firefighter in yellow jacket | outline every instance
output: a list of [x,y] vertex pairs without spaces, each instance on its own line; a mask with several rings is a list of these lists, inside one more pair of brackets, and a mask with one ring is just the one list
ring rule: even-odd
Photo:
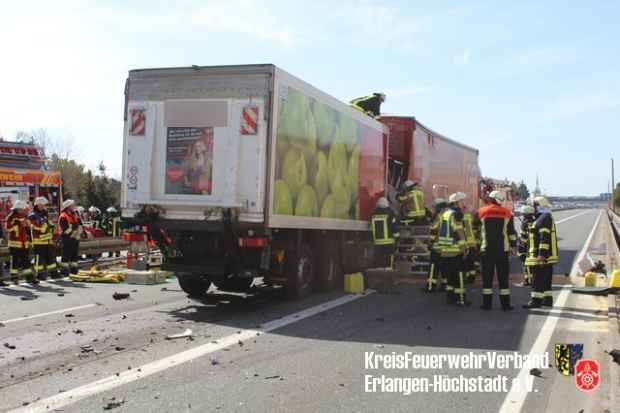
[[17,200],[13,205],[10,213],[6,218],[6,228],[10,258],[10,275],[11,279],[14,283],[18,283],[20,277],[24,277],[34,284],[38,284],[38,280],[33,278],[32,269],[30,265],[29,254],[30,233],[27,215],[28,215],[28,205],[25,201]]
[[441,255],[438,243],[438,236],[441,219],[443,213],[447,207],[447,202],[441,198],[434,199],[435,211],[429,230],[431,246],[430,259],[430,267],[425,290],[429,292],[440,291],[445,291],[447,284],[447,280],[441,269]]
[[418,186],[417,182],[411,180],[407,180],[402,184],[401,193],[398,198],[401,206],[401,223],[405,225],[416,223],[426,223],[426,216],[425,199],[423,191]]
[[474,214],[470,211],[466,211],[463,215],[463,223],[468,251],[468,253],[464,263],[464,271],[468,282],[473,283],[478,272],[479,262],[479,239],[478,220],[474,218]]
[[389,207],[389,201],[384,196],[378,200],[376,209],[370,219],[374,245],[375,265],[378,268],[388,268],[393,269],[393,256],[396,246],[396,240],[399,235],[397,228],[397,219],[395,215]]
[[45,197],[37,197],[34,202],[34,206],[33,210],[29,216],[29,220],[31,227],[31,235],[34,253],[35,254],[34,265],[35,277],[40,280],[45,280],[49,275],[53,278],[58,278],[59,276],[57,269],[57,265],[53,238],[54,230],[54,226],[49,218],[47,209],[48,201]]
[[535,211],[534,207],[530,205],[526,205],[521,208],[521,227],[519,237],[518,255],[523,267],[524,277],[523,285],[531,285],[532,277],[531,267],[525,264],[528,252],[530,226],[533,224]]
[[468,306],[472,303],[466,299],[464,268],[464,259],[468,253],[465,234],[463,226],[463,211],[465,207],[463,202],[466,198],[466,194],[458,192],[449,196],[449,207],[442,213],[437,242],[440,252],[443,272],[448,277],[448,284],[446,288],[447,300],[448,304],[455,304],[461,306]]

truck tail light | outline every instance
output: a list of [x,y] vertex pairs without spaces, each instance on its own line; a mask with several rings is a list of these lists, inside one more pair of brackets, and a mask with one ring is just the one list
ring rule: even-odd
[[254,238],[239,238],[239,246],[241,247],[252,248],[262,248],[266,246],[268,241],[267,242],[267,238],[263,237],[256,237]]

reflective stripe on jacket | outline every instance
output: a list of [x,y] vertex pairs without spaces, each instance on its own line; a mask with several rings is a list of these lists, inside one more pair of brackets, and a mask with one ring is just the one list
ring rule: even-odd
[[414,189],[399,197],[399,201],[401,202],[402,213],[404,217],[409,218],[417,218],[424,217],[426,214],[424,198],[424,193],[418,189]]
[[370,223],[371,225],[373,240],[375,245],[389,245],[395,243],[395,237],[396,235],[394,229],[396,220],[392,212],[388,209],[378,208],[371,217]]
[[472,212],[466,212],[463,217],[463,224],[466,238],[466,242],[468,247],[476,247],[478,244],[477,238],[474,229],[473,221],[474,221]]
[[[531,266],[551,264],[555,264],[559,262],[559,257],[557,241],[557,235],[555,223],[550,213],[544,213],[539,215],[530,227],[529,238],[529,246],[528,253],[525,264]],[[546,260],[542,263],[537,260],[539,256],[544,257]]]
[[441,214],[441,218],[437,242],[438,249],[442,257],[451,257],[464,254],[466,247],[465,235],[462,223],[462,215],[455,210],[451,208],[449,208]]
[[32,241],[33,245],[47,245],[52,243],[53,234],[54,226],[49,220],[47,213],[39,212],[41,211],[34,210],[29,216],[28,218],[31,224],[31,231]]
[[29,224],[27,218],[15,216],[13,212],[7,216],[6,221],[5,228],[7,232],[8,247],[13,248],[29,248]]

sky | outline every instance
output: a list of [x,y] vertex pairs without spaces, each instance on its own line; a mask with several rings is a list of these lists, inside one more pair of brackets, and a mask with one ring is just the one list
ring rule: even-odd
[[611,157],[616,156],[620,167],[620,1],[563,2],[559,1],[496,2],[492,1],[322,1],[178,0],[173,2],[143,1],[0,1],[0,135],[10,139],[17,131],[43,128],[91,169],[103,160],[111,175],[121,176],[124,84],[128,70],[139,68],[204,65],[273,63],[343,101],[378,91],[387,93],[383,113],[413,115],[436,132],[480,149],[482,175],[521,181],[533,188],[537,172],[543,188],[548,195],[596,195],[609,189]]

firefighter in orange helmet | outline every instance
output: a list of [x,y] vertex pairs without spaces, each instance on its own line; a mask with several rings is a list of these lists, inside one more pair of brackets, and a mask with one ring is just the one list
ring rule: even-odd
[[6,229],[8,240],[8,244],[10,255],[10,273],[11,279],[14,283],[18,283],[21,275],[34,284],[38,284],[38,280],[32,278],[32,270],[30,266],[29,256],[30,230],[27,216],[28,212],[28,204],[24,201],[18,199],[13,205],[9,214],[6,219]]

